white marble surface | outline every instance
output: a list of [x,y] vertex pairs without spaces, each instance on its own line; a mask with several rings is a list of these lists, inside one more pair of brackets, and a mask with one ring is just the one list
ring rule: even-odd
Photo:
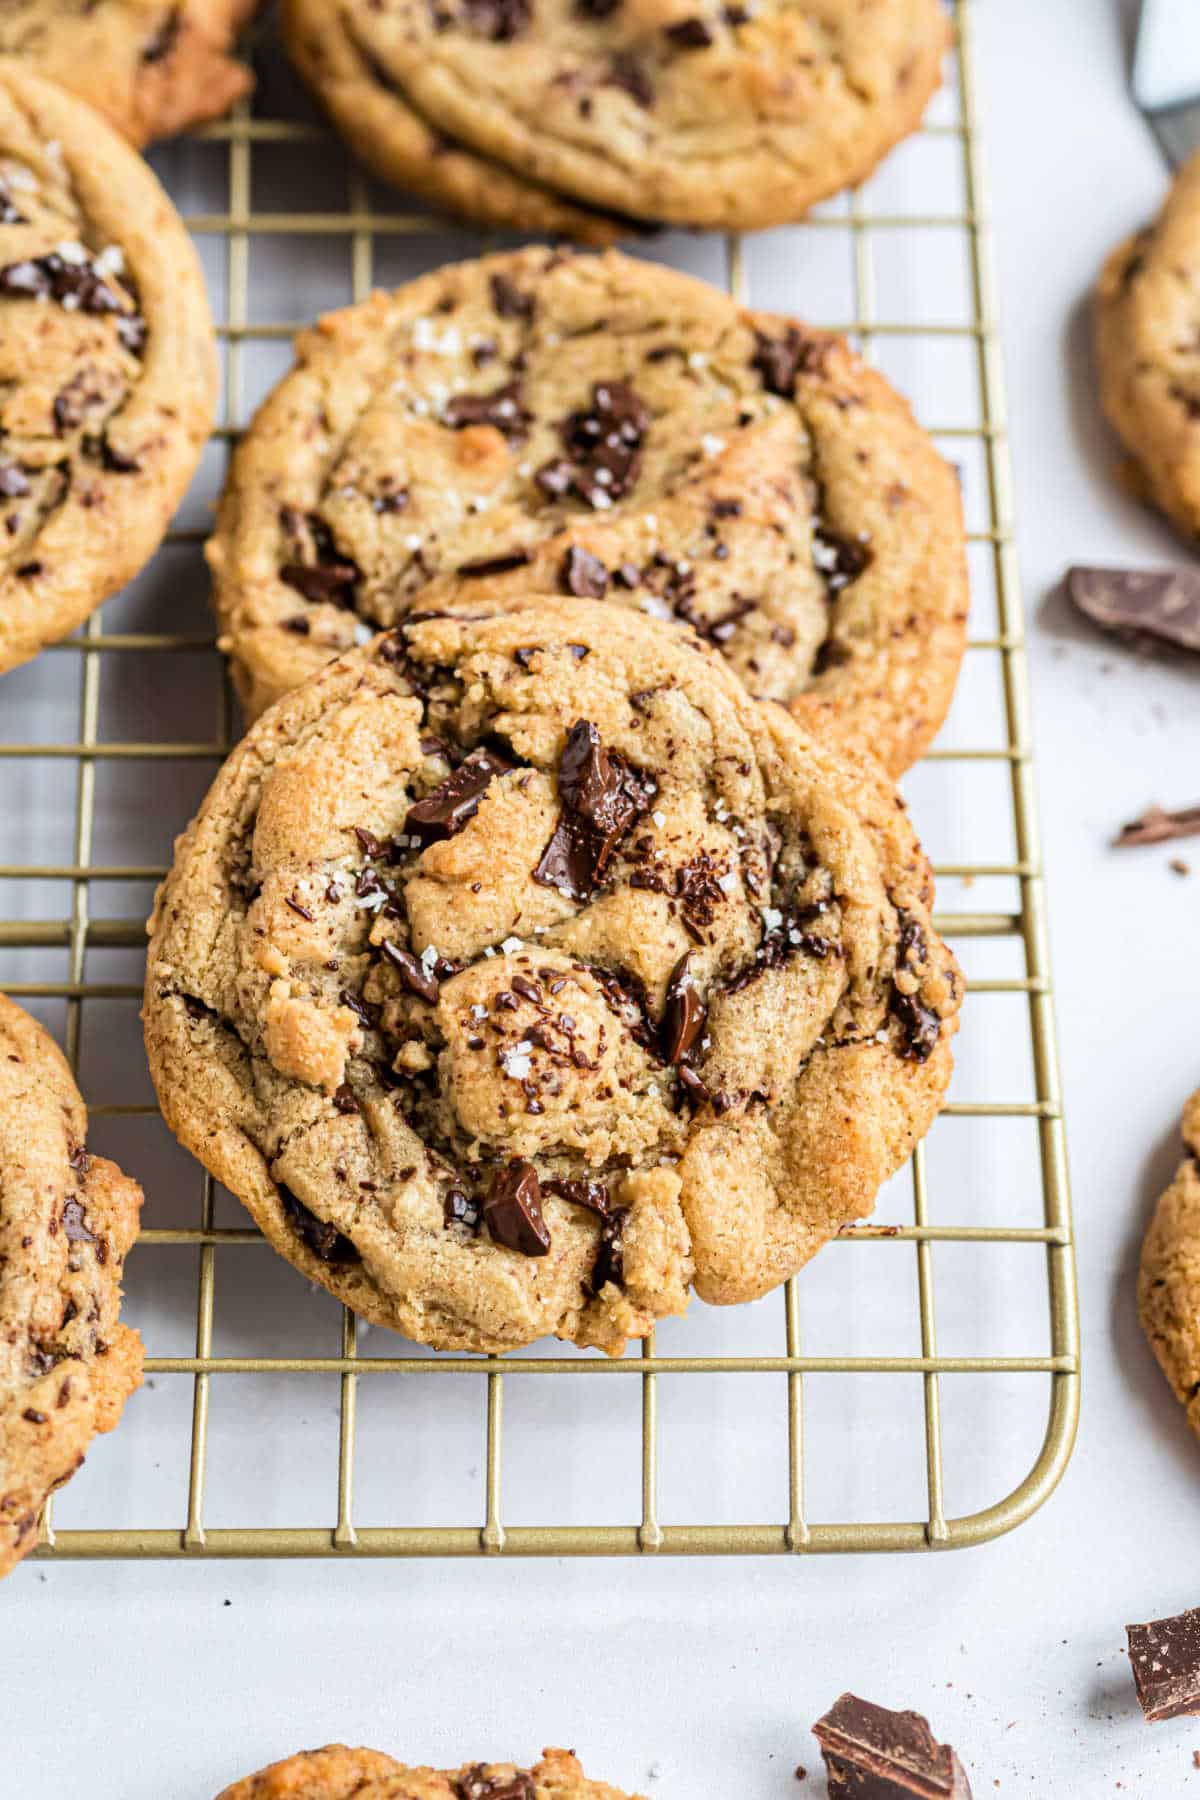
[[[1107,846],[1115,826],[1150,802],[1193,803],[1200,781],[1194,669],[1135,659],[1076,625],[1052,590],[1067,562],[1168,560],[1179,547],[1109,481],[1113,450],[1091,400],[1083,301],[1105,249],[1154,209],[1164,181],[1155,146],[1125,98],[1125,22],[1109,0],[979,0],[977,15],[1031,658],[1084,1324],[1085,1400],[1079,1447],[1058,1494],[1013,1536],[955,1556],[671,1563],[28,1564],[5,1584],[0,1603],[0,1792],[32,1800],[207,1800],[223,1782],[299,1745],[339,1738],[439,1761],[571,1743],[596,1773],[667,1800],[723,1795],[774,1800],[824,1789],[794,1784],[795,1763],[819,1764],[807,1726],[843,1687],[924,1711],[961,1752],[980,1794],[1184,1796],[1196,1792],[1200,1721],[1145,1727],[1134,1703],[1123,1652],[1123,1623],[1194,1604],[1200,1460],[1139,1337],[1131,1296],[1139,1226],[1171,1166],[1179,1107],[1194,1081],[1196,874],[1181,880],[1157,848],[1118,857]],[[310,1465],[311,1427],[334,1418],[332,1399],[281,1383],[258,1400],[263,1455],[236,1437],[212,1502],[214,1520],[328,1518],[328,1492]],[[418,1404],[364,1476],[365,1503],[384,1515],[392,1487],[412,1489],[430,1516],[477,1516],[478,1415],[470,1402]],[[64,1495],[61,1522],[84,1522],[90,1495],[158,1524],[179,1518],[179,1459],[145,1423],[162,1382],[120,1434],[88,1460],[90,1489]],[[705,1470],[707,1433],[740,1428],[750,1452],[778,1442],[775,1428],[718,1385],[701,1411],[681,1402],[670,1455],[676,1517],[736,1516],[749,1490]],[[964,1505],[997,1498],[996,1471],[1028,1466],[1029,1408],[987,1396],[947,1414]],[[631,1384],[608,1382],[594,1416],[572,1418],[583,1455],[567,1496],[592,1516],[628,1516]],[[943,1350],[976,1312],[994,1350],[1037,1348],[1045,1334],[1043,1290],[1017,1261],[940,1307]],[[896,1313],[834,1263],[835,1246],[812,1285],[812,1315],[851,1348],[910,1347],[910,1271],[900,1277]],[[309,1343],[328,1317],[274,1261],[262,1265],[267,1299],[234,1284],[228,1343],[260,1344],[263,1325]],[[72,794],[42,773],[12,776],[5,817],[21,816],[25,856],[57,859]],[[536,1518],[558,1418],[540,1394],[511,1403],[530,1450],[505,1487],[510,1517]],[[849,1391],[835,1403],[814,1398],[816,1429],[903,1456],[915,1423]],[[13,690],[26,736],[71,731],[61,658],[44,658]],[[139,1302],[161,1331],[172,1313],[185,1350],[193,1286],[163,1258],[160,1283],[138,1276]],[[872,1499],[871,1473],[830,1457],[813,1498],[814,1517]],[[158,736],[209,729],[172,690],[135,696]],[[109,797],[133,855],[162,855],[138,836],[145,807],[132,786]],[[1011,1192],[1008,1142],[979,1147],[973,1174],[1000,1194]],[[764,301],[784,300],[785,243],[753,249]],[[88,1050],[84,1073],[99,1098],[110,1052],[105,1031]],[[291,299],[288,311],[311,310],[326,299],[316,267]],[[900,1517],[920,1505],[919,1463],[900,1472]],[[197,771],[163,802],[179,818],[204,784]],[[996,1081],[987,1044],[966,1050],[966,1075]],[[987,723],[986,698],[973,696],[957,741]],[[931,837],[956,819],[930,791]],[[153,1154],[183,1182],[187,1166],[162,1145]],[[28,896],[32,916],[49,916],[55,895]],[[129,1494],[128,1461],[136,1444],[138,1496]],[[130,912],[141,897],[115,895],[110,910]],[[705,273],[705,248],[677,253]],[[160,591],[138,616],[163,619]],[[833,316],[835,297],[806,307]],[[113,1009],[113,1043],[128,1027]]]

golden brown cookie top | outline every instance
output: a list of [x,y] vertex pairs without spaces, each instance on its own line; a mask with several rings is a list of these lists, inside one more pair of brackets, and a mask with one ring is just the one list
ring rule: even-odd
[[294,38],[337,29],[363,59],[364,84],[396,88],[419,116],[454,142],[516,174],[587,204],[651,221],[748,230],[795,220],[817,201],[864,178],[893,144],[916,127],[939,78],[949,28],[939,0],[831,0],[800,7],[778,0],[724,6],[710,0],[378,0],[291,0],[289,30]]
[[1186,1102],[1182,1123],[1184,1155],[1170,1186],[1160,1199],[1142,1247],[1138,1285],[1139,1314],[1150,1344],[1178,1400],[1186,1406],[1189,1425],[1200,1432],[1200,1090]]
[[631,611],[565,598],[482,619],[464,614],[418,617],[337,663],[262,717],[222,770],[157,901],[147,980],[147,1047],[168,1123],[244,1199],[284,1254],[369,1316],[443,1347],[506,1348],[549,1332],[613,1350],[683,1304],[690,1275],[705,1298],[745,1299],[792,1273],[843,1221],[860,1213],[930,1121],[947,1078],[959,991],[956,967],[930,925],[930,873],[889,783],[751,701],[722,661],[691,633]]
[[468,579],[472,608],[507,607],[531,595],[576,594],[692,626],[724,655],[754,693],[789,702],[806,721],[856,736],[897,771],[927,746],[948,705],[963,648],[967,598],[961,507],[956,480],[896,393],[837,339],[781,318],[746,312],[711,286],[615,253],[593,258],[534,249],[450,267],[326,319],[299,340],[297,366],[264,403],[238,451],[210,548],[218,614],[243,699],[253,714],[361,636],[415,608],[438,607],[443,588]]
[[136,1334],[118,1323],[123,1259],[136,1234],[142,1191],[112,1164],[85,1151],[86,1112],[65,1060],[49,1035],[16,1005],[0,994],[0,1576],[34,1546],[39,1511],[49,1492],[74,1472],[92,1435],[115,1425],[125,1399],[141,1380],[141,1344]]
[[249,71],[228,55],[238,28],[253,11],[257,0],[8,0],[0,14],[0,55],[19,57],[36,74],[61,84],[101,112],[129,140],[139,146],[224,113],[252,85]]
[[70,631],[139,569],[157,544],[195,464],[211,416],[216,379],[212,329],[196,254],[174,210],[146,165],[87,106],[10,59],[0,61],[0,502],[4,524],[0,562],[0,672]]
[[455,1771],[440,1771],[427,1767],[406,1767],[380,1752],[334,1745],[292,1756],[226,1788],[216,1800],[639,1800],[603,1783],[588,1781],[573,1753],[547,1748],[541,1761],[527,1771],[509,1763],[469,1764]]
[[1199,152],[1179,169],[1159,215],[1149,227],[1122,243],[1107,259],[1098,288],[1096,312],[1097,356],[1104,409],[1131,456],[1133,482],[1191,539],[1200,535],[1200,156]]

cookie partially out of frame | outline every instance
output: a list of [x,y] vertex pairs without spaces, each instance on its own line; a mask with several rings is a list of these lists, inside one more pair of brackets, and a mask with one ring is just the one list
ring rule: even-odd
[[754,693],[786,702],[803,722],[856,737],[897,773],[925,750],[948,709],[963,650],[969,597],[958,482],[897,393],[839,339],[776,316],[746,311],[710,285],[613,252],[593,257],[535,249],[452,266],[328,317],[298,339],[296,366],[264,402],[237,451],[209,550],[219,622],[242,700],[251,716],[371,630],[439,602],[442,587],[467,577],[474,608],[507,605],[528,594],[575,593],[692,625],[725,656]]
[[607,1784],[588,1780],[572,1752],[546,1748],[542,1760],[526,1771],[510,1763],[471,1764],[450,1772],[425,1767],[406,1767],[381,1752],[333,1745],[292,1756],[226,1788],[216,1800],[639,1800],[639,1796],[627,1796]]
[[854,762],[748,695],[726,665],[690,631],[591,600],[550,600],[483,619],[471,616],[417,618],[330,666],[263,716],[226,763],[177,852],[152,918],[144,1013],[150,1066],[169,1127],[244,1202],[276,1248],[365,1317],[440,1348],[503,1351],[550,1333],[613,1353],[686,1304],[688,1285],[715,1304],[756,1298],[799,1269],[844,1222],[863,1215],[936,1115],[949,1075],[961,982],[931,924],[932,878],[894,789],[874,764]]
[[1184,1108],[1182,1127],[1185,1155],[1168,1190],[1161,1196],[1142,1247],[1138,1285],[1138,1308],[1143,1328],[1177,1399],[1185,1406],[1190,1427],[1200,1433],[1200,1094],[1195,1093]]
[[20,57],[34,73],[64,86],[100,112],[137,147],[221,115],[252,86],[251,72],[230,55],[238,30],[255,8],[256,0],[6,0],[0,12],[0,55]]
[[453,202],[475,220],[545,229],[536,207],[545,195],[651,222],[745,230],[795,221],[819,200],[863,180],[892,146],[916,127],[940,78],[949,25],[939,0],[829,0],[803,8],[778,0],[719,6],[714,0],[376,0],[287,0],[285,38],[300,69],[360,154],[386,175],[424,192],[415,134],[447,138],[447,154],[474,167]]
[[0,673],[73,631],[97,606],[139,572],[158,545],[193,472],[213,414],[216,374],[213,334],[199,263],[181,221],[147,165],[88,106],[11,59],[0,60],[0,519]]
[[136,1235],[142,1193],[113,1163],[86,1153],[86,1111],[65,1060],[50,1036],[20,1008],[0,994],[0,1577],[35,1546],[42,1503],[79,1468],[92,1436],[115,1427],[125,1401],[141,1382],[142,1352],[139,1336],[118,1321],[123,1260]]
[[1133,461],[1128,472],[1135,486],[1192,541],[1200,537],[1200,151],[1181,167],[1154,224],[1122,243],[1108,258],[1099,281],[1095,315],[1095,337],[1103,407]]

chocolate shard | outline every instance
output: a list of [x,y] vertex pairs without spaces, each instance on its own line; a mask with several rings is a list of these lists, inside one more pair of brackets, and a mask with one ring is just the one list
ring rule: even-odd
[[449,400],[442,415],[444,424],[457,431],[474,425],[491,425],[514,444],[524,438],[532,416],[524,409],[520,381],[513,381],[489,394],[459,394]]
[[458,1800],[535,1800],[536,1790],[532,1777],[525,1771],[516,1771],[511,1778],[491,1777],[484,1765],[477,1765],[458,1778],[455,1784]]
[[675,965],[667,985],[661,1029],[662,1056],[669,1065],[682,1062],[690,1053],[703,1031],[707,1016],[707,1010],[698,993],[691,972],[691,954],[687,952]]
[[558,500],[573,492],[595,510],[605,510],[630,493],[640,473],[642,447],[651,422],[650,415],[631,385],[623,380],[593,383],[590,409],[570,413],[559,428],[566,455],[547,462],[535,473],[535,483],[546,499]]
[[588,898],[602,879],[617,847],[636,820],[649,808],[657,789],[653,780],[629,764],[619,752],[606,750],[594,723],[581,719],[572,726],[561,757],[558,774],[559,795],[565,810],[533,874],[539,884],[554,887],[576,901]]
[[1169,811],[1156,805],[1149,807],[1141,817],[1124,825],[1115,841],[1116,847],[1131,847],[1165,842],[1200,834],[1200,805],[1173,811]]
[[483,1216],[493,1240],[506,1247],[530,1258],[547,1255],[551,1246],[551,1236],[542,1214],[540,1182],[534,1164],[518,1158],[496,1172],[483,1208]]
[[[940,1037],[941,1023],[939,1015],[922,1001],[918,992],[909,993],[893,985],[889,1003],[890,1011],[900,1025],[903,1036],[901,1054],[908,1060],[923,1062],[931,1055]],[[899,912],[900,928],[897,952],[897,969],[917,973],[928,960],[928,947],[923,929],[917,920],[907,913]]]
[[709,25],[699,16],[682,19],[665,27],[664,34],[671,43],[680,49],[700,49],[708,47],[714,42],[714,35]]
[[913,1711],[892,1712],[846,1692],[813,1728],[825,1760],[830,1800],[956,1800],[971,1800],[971,1789],[963,1767],[951,1746],[936,1743],[926,1719]]
[[461,1225],[473,1233],[478,1231],[481,1221],[481,1208],[478,1200],[460,1188],[455,1187],[448,1190],[443,1203],[443,1214],[444,1226]]
[[601,560],[581,546],[573,545],[567,552],[562,564],[560,578],[565,593],[579,597],[602,598],[607,591],[609,580],[608,569]]
[[617,1208],[608,1214],[603,1221],[595,1259],[589,1280],[589,1288],[592,1295],[597,1297],[609,1281],[621,1289],[624,1285],[624,1234],[630,1208]]
[[422,847],[457,834],[476,813],[483,793],[494,779],[512,770],[516,765],[494,751],[482,747],[469,754],[456,770],[428,794],[411,806],[406,816],[404,829],[408,836],[418,838]]
[[1130,636],[1158,639],[1193,652],[1200,652],[1200,569],[1188,568],[1154,571],[1072,566],[1064,579],[1067,593],[1074,606],[1100,628]]
[[818,369],[825,354],[825,347],[818,341],[807,336],[794,325],[788,325],[781,338],[755,331],[755,352],[750,364],[759,375],[765,390],[785,398],[792,398],[797,375]]
[[828,592],[832,597],[856,580],[872,564],[874,553],[864,537],[848,538],[836,532],[826,524],[814,527],[812,556],[816,568],[823,574]]
[[498,316],[529,321],[535,316],[535,300],[532,294],[520,289],[503,273],[494,273],[489,280],[493,308]]
[[360,1255],[355,1245],[332,1224],[320,1218],[307,1207],[285,1186],[278,1184],[278,1192],[282,1209],[289,1223],[312,1253],[320,1260],[331,1265],[343,1265],[359,1262]]
[[431,1004],[437,1003],[440,990],[439,983],[434,973],[427,970],[423,962],[410,952],[390,940],[384,940],[381,946],[383,954],[396,970],[404,987],[419,998]]
[[547,1177],[541,1181],[541,1192],[554,1195],[601,1217],[607,1217],[610,1211],[609,1192],[606,1184],[599,1180],[580,1178]]
[[101,1241],[87,1226],[83,1207],[77,1198],[67,1198],[64,1204],[62,1218],[65,1235],[69,1241],[96,1244]]
[[1128,1650],[1137,1697],[1147,1719],[1151,1722],[1200,1713],[1200,1607],[1175,1616],[1143,1624],[1127,1625]]

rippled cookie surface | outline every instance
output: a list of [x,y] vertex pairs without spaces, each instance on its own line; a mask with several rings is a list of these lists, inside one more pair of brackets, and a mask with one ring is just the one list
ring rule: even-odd
[[452,1772],[423,1767],[407,1767],[381,1752],[333,1745],[287,1758],[225,1789],[217,1800],[347,1800],[636,1800],[603,1783],[588,1780],[573,1753],[549,1748],[530,1770],[508,1763],[470,1764]]
[[47,1033],[17,1006],[0,994],[0,1577],[35,1546],[39,1512],[48,1495],[75,1472],[92,1437],[115,1426],[125,1401],[141,1381],[142,1353],[139,1336],[118,1321],[123,1260],[137,1233],[141,1189],[110,1162],[85,1151],[87,1115],[63,1055]]
[[861,1215],[934,1115],[947,1079],[959,989],[955,964],[929,925],[930,874],[889,782],[805,735],[781,710],[754,704],[717,655],[679,627],[589,600],[557,600],[486,618],[426,615],[348,655],[261,718],[220,774],[158,898],[147,975],[146,1030],[151,1067],[171,1127],[245,1202],[283,1253],[367,1315],[440,1347],[507,1348],[550,1332],[614,1352],[686,1303],[688,1285],[714,1302],[752,1298],[796,1270],[845,1220]]
[[0,541],[0,672],[66,635],[137,572],[154,552],[194,470],[212,415],[216,374],[212,330],[199,264],[180,219],[144,162],[81,101],[29,73],[22,63],[0,59]]
[[615,253],[597,257],[536,250],[455,265],[326,319],[299,340],[297,365],[260,409],[236,456],[210,549],[218,614],[242,696],[252,715],[361,636],[469,580],[472,609],[507,607],[535,595],[576,594],[692,626],[727,658],[753,692],[788,702],[804,721],[864,740],[895,772],[926,748],[946,712],[962,654],[968,598],[958,483],[898,395],[839,340],[774,316],[746,312],[711,286]]

